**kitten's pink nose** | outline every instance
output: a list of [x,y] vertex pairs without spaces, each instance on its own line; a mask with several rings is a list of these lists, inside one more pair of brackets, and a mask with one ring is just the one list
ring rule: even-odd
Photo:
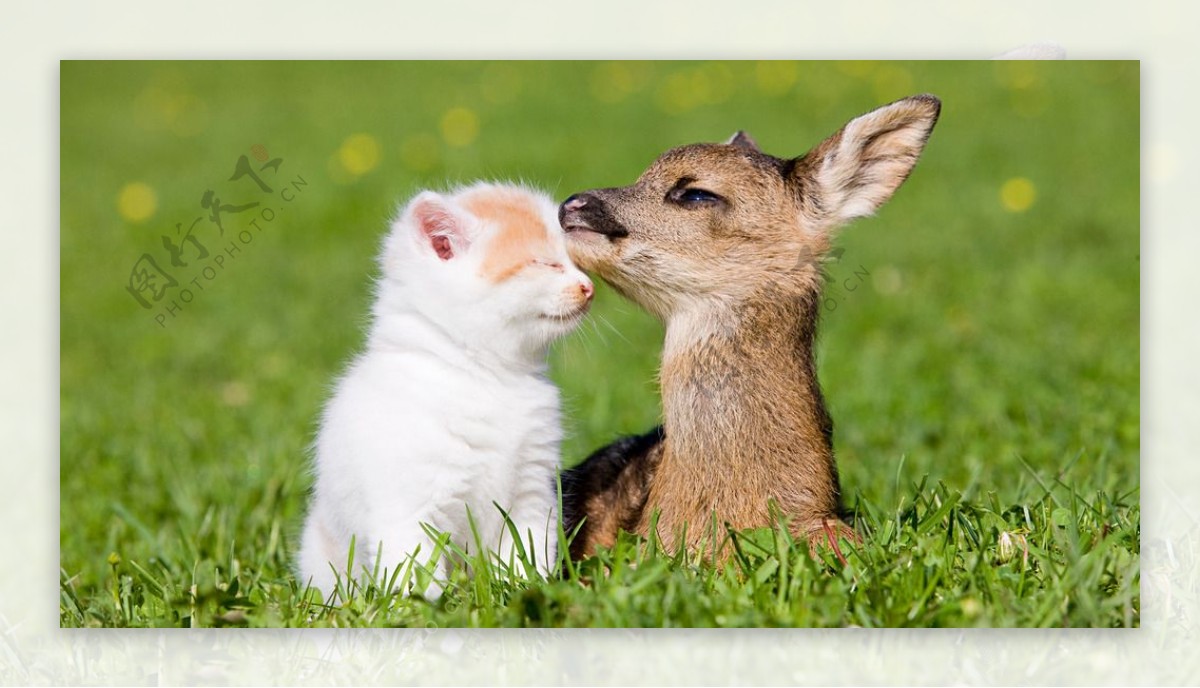
[[589,282],[581,282],[579,286],[585,302],[591,300],[594,293],[594,289],[593,285]]

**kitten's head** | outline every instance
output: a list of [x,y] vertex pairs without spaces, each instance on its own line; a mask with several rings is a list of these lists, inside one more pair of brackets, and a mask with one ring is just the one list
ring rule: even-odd
[[446,195],[425,190],[411,200],[394,223],[382,253],[383,288],[399,292],[406,306],[416,309],[465,344],[489,344],[535,354],[579,324],[588,308],[594,290],[591,281],[569,260],[555,202],[546,194],[519,186],[479,183]]

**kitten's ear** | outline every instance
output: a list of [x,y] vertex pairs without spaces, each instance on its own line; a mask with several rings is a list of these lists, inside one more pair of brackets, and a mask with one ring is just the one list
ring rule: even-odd
[[890,198],[914,167],[939,116],[941,103],[935,96],[918,95],[886,105],[852,120],[798,161],[794,169],[804,193],[810,196],[821,213],[821,220],[831,226],[871,214]]
[[420,194],[410,203],[407,214],[416,233],[416,237],[423,246],[434,253],[443,261],[447,261],[465,252],[471,242],[467,234],[468,222],[449,200],[434,192],[426,191]]

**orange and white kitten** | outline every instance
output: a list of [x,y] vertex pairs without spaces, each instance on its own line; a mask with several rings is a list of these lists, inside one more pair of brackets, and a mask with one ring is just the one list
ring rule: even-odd
[[[591,282],[568,258],[554,202],[545,194],[522,187],[481,183],[447,194],[425,191],[410,200],[384,242],[372,325],[365,351],[354,360],[325,407],[315,446],[315,487],[301,543],[299,576],[330,595],[335,585],[335,569],[343,580],[352,538],[356,543],[353,576],[376,567],[391,572],[406,564],[419,547],[418,561],[425,564],[434,547],[421,524],[447,532],[461,548],[476,550],[467,509],[484,545],[506,559],[514,546],[497,505],[508,513],[542,572],[557,566],[557,494],[555,485],[562,436],[558,390],[547,377],[546,353],[551,342],[571,331],[582,320],[594,291]],[[436,583],[425,596],[441,595]],[[437,576],[447,573],[444,556]]]

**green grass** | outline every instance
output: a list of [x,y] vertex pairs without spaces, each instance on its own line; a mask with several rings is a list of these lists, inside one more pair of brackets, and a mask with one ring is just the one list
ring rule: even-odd
[[[296,625],[377,626],[1134,626],[1139,625],[1139,75],[1136,63],[936,63],[667,64],[517,63],[64,63],[61,78],[61,625],[65,626]],[[943,116],[912,178],[876,217],[857,222],[841,235],[818,346],[820,374],[833,417],[841,483],[863,539],[841,562],[770,529],[738,534],[738,554],[724,568],[671,556],[632,539],[548,582],[488,561],[456,573],[438,604],[369,587],[328,605],[291,576],[291,563],[308,487],[307,448],[330,383],[362,341],[378,242],[395,205],[417,189],[485,177],[526,179],[561,197],[585,188],[629,183],[662,149],[747,129],[769,153],[799,154],[860,111],[923,90],[943,97]],[[592,320],[554,350],[553,377],[562,386],[569,432],[563,460],[568,466],[619,434],[646,430],[661,416],[654,376],[663,330],[650,317],[601,287]],[[162,326],[125,291],[133,263],[145,252],[170,270],[160,237],[204,214],[199,198],[211,188],[229,205],[258,201],[276,213],[254,230],[247,212],[226,214],[224,237],[205,220],[195,228],[211,257],[174,270],[181,287],[197,277],[192,300]],[[250,180],[229,181],[236,159],[259,143],[284,163],[261,174],[275,193],[263,195]],[[153,214],[138,220],[135,201],[119,212],[118,196],[133,181],[154,191]],[[209,282],[199,271],[243,231],[252,237]],[[1013,194],[1012,179],[1027,179],[1036,194],[1027,208]],[[306,181],[286,203],[277,192],[298,177]]]

